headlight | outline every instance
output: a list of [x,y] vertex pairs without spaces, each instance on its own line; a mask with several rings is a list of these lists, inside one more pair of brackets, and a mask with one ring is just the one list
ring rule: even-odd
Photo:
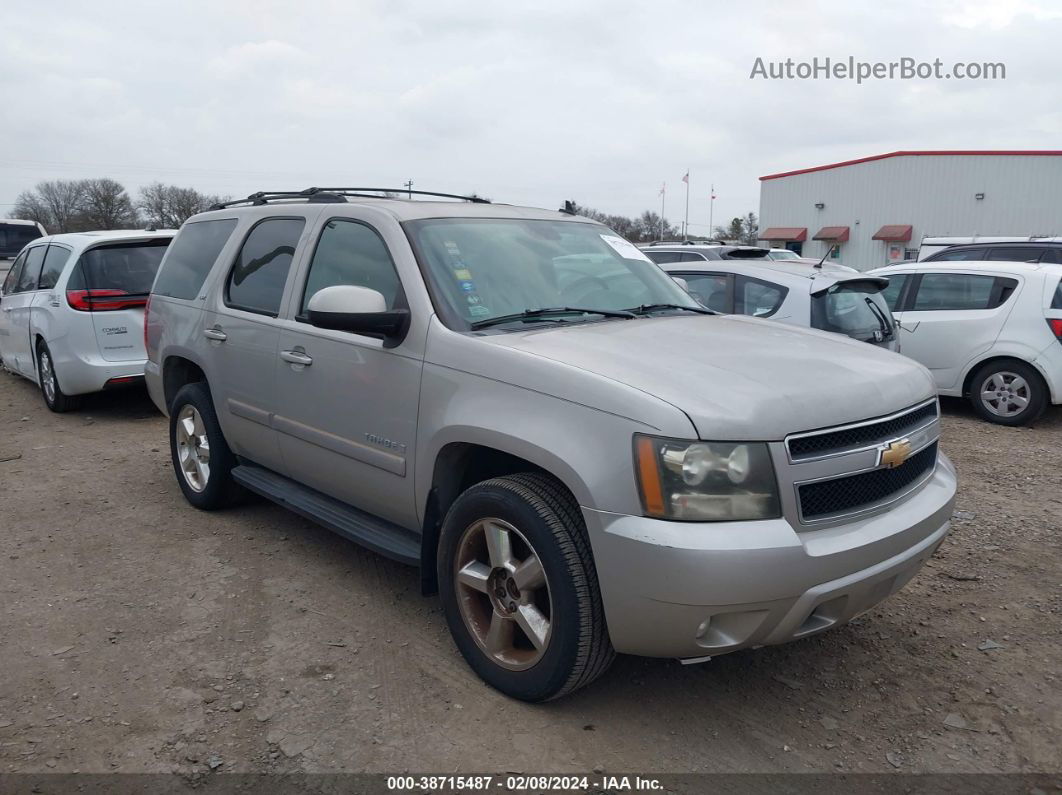
[[647,515],[667,519],[693,521],[723,521],[777,518],[780,514],[777,483],[767,445],[763,443],[737,443],[689,442],[639,435],[635,435],[635,462],[643,506]]

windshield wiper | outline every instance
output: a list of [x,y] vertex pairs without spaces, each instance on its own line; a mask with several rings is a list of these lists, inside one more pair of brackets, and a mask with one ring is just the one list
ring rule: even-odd
[[471,323],[471,328],[475,330],[504,323],[574,314],[593,314],[608,317],[630,319],[636,316],[634,312],[626,310],[611,310],[571,307],[548,307],[550,308],[527,309],[522,312],[504,315],[477,321]]
[[670,309],[684,310],[702,314],[713,315],[718,313],[712,310],[702,307],[696,307],[667,303],[656,303],[654,304],[644,304],[637,307],[631,308],[628,311],[637,315],[643,315],[651,312]]

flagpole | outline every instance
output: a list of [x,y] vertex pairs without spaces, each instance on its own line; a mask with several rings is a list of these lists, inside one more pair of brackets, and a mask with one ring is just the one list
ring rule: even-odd
[[689,181],[689,170],[687,170],[686,181],[686,202],[685,217],[683,233],[683,238],[684,242],[688,242],[688,225],[689,203],[689,194],[690,190]]
[[713,215],[714,213],[714,202],[715,198],[714,189],[714,182],[710,189],[710,204],[709,227],[709,235],[710,237],[714,235]]
[[661,199],[660,230],[660,240],[663,241],[664,239],[665,222],[664,218],[665,212],[666,190],[666,182],[664,182],[660,191]]

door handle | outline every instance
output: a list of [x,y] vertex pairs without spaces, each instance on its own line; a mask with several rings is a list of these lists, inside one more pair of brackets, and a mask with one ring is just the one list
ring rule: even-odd
[[299,350],[284,350],[279,353],[281,359],[292,364],[296,364],[306,366],[310,366],[313,361],[312,357],[308,355],[304,352]]
[[228,336],[219,328],[216,327],[212,328],[203,329],[203,336],[204,336],[211,340],[222,342],[226,340]]

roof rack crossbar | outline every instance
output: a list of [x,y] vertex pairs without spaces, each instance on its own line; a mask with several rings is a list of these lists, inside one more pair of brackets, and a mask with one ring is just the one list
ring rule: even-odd
[[369,198],[387,198],[376,194],[394,193],[398,195],[440,197],[460,200],[475,203],[490,203],[490,200],[474,195],[468,196],[456,194],[397,188],[348,187],[340,188],[326,188],[313,187],[298,191],[259,191],[241,199],[236,199],[211,205],[210,210],[217,210],[245,204],[256,206],[268,204],[270,200],[281,199],[305,199],[309,201],[336,201],[336,197],[347,196]]

